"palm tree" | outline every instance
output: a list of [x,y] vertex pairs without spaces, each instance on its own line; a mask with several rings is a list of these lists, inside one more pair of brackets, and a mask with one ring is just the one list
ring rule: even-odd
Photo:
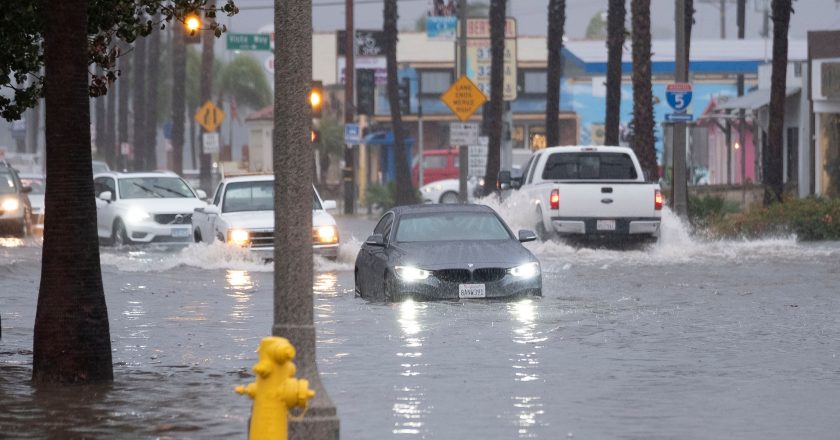
[[785,99],[786,95],[786,72],[788,61],[788,35],[792,5],[792,0],[773,0],[771,5],[773,25],[773,55],[771,79],[771,93],[769,111],[768,145],[766,157],[764,204],[768,206],[771,202],[783,202],[783,160],[782,155],[783,147]]
[[[106,148],[107,135],[106,134],[106,100],[104,96],[100,96],[95,99],[94,105],[95,117],[95,130],[96,136],[95,143],[98,155],[102,156]],[[102,76],[102,68],[96,68],[96,76]]]
[[383,11],[383,31],[385,38],[387,70],[387,88],[392,125],[392,130],[394,134],[394,142],[396,169],[396,187],[395,202],[397,206],[416,203],[416,199],[411,181],[407,155],[405,149],[404,136],[399,99],[396,49],[397,45],[397,27],[398,13],[396,0],[385,0]]
[[547,142],[549,146],[559,145],[560,141],[559,112],[560,100],[560,90],[562,74],[562,62],[561,53],[563,42],[565,18],[565,0],[550,0],[548,6],[548,32],[547,39],[548,53],[547,86],[546,130]]
[[605,145],[619,145],[619,134],[622,78],[622,56],[626,33],[625,24],[625,17],[626,13],[625,0],[609,0],[608,13],[607,38],[608,56],[606,86]]
[[506,0],[491,0],[489,20],[490,24],[491,62],[490,101],[487,107],[488,111],[488,157],[485,175],[484,194],[488,195],[495,191],[500,165],[501,141],[502,129],[503,85],[504,49]]
[[[212,98],[213,74],[219,70],[214,68],[214,46],[215,40],[212,36],[205,34],[202,38],[201,67],[200,92],[200,106]],[[211,155],[206,152],[202,140],[200,151],[200,185],[205,191],[209,191],[212,184],[211,167]],[[215,8],[216,0],[210,0],[206,3],[208,8]],[[213,20],[205,15],[205,19],[212,25]],[[202,128],[201,132],[203,135],[204,131]]]
[[[158,115],[158,89],[160,86],[160,74],[159,63],[161,52],[160,36],[158,31],[154,30],[144,38],[148,40],[147,47],[147,76],[146,99],[145,103],[146,107],[146,112],[144,117],[145,127],[144,126],[145,133],[144,137],[146,142],[144,164],[146,168],[152,170],[157,168],[157,137]],[[153,21],[158,23],[161,19],[159,14],[154,17]]]
[[655,181],[659,178],[655,149],[652,95],[651,60],[650,5],[650,0],[631,0],[632,14],[633,96],[634,100],[633,117],[634,132],[632,146],[648,179]]
[[112,382],[113,376],[109,323],[102,282],[97,234],[90,146],[90,114],[88,90],[88,0],[67,0],[51,3],[45,10],[44,40],[45,74],[51,78],[45,85],[46,113],[46,169],[51,181],[46,193],[46,215],[41,274],[34,333],[33,380],[34,384]]
[[229,63],[221,64],[218,73],[217,87],[218,91],[218,101],[222,102],[229,97],[235,97],[237,104],[252,109],[259,109],[269,104],[271,93],[270,85],[266,79],[261,63],[251,56],[242,54],[232,59]]
[[115,155],[116,133],[117,99],[117,90],[113,82],[109,87],[107,98],[106,131],[105,132],[106,138],[104,144],[103,158],[110,167],[116,168]]
[[179,174],[183,174],[183,156],[185,133],[186,91],[186,54],[185,33],[182,27],[176,25],[172,30],[172,85],[172,167],[175,172]]
[[[120,73],[120,78],[118,82],[118,101],[117,142],[120,153],[119,152],[117,163],[117,169],[128,168],[128,158],[123,155],[121,144],[130,142],[129,135],[129,93],[132,81],[131,74],[132,69],[130,56],[123,56],[119,59]],[[123,48],[128,47],[123,44]]]
[[135,170],[146,170],[146,164],[145,163],[147,146],[146,137],[146,126],[145,122],[146,112],[146,88],[147,84],[146,77],[147,63],[146,59],[147,45],[148,44],[145,38],[139,38],[135,41],[134,60],[134,70],[136,77],[133,86],[133,123],[134,155],[133,166]]

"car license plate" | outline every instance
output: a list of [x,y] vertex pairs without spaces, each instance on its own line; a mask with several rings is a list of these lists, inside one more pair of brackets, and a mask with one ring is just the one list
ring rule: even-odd
[[459,298],[486,298],[485,284],[459,284]]
[[615,231],[616,229],[616,224],[615,220],[597,220],[596,226],[597,230],[602,231]]
[[190,233],[190,230],[185,228],[179,228],[175,229],[171,229],[171,236],[181,238],[185,237],[189,237]]

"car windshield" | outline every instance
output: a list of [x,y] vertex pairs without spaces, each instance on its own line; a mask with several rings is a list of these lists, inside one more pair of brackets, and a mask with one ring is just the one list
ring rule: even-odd
[[633,161],[628,154],[622,153],[556,153],[549,156],[544,169],[542,179],[547,180],[574,180],[578,179],[589,180],[635,180],[637,175]]
[[405,214],[399,220],[396,236],[396,242],[422,242],[445,241],[483,240],[504,240],[512,238],[508,231],[495,214],[484,212],[437,212],[431,213]]
[[17,193],[12,173],[6,170],[0,170],[0,194]]
[[[270,180],[265,181],[235,182],[227,184],[224,194],[224,200],[222,206],[222,212],[237,212],[258,211],[273,210],[274,198],[274,182]],[[317,196],[313,191],[313,210],[321,209],[321,205]]]
[[126,199],[159,198],[194,198],[195,196],[192,191],[184,181],[177,177],[139,177],[135,178],[125,178],[119,179],[119,189],[121,198]]
[[21,182],[24,186],[28,186],[32,188],[31,194],[39,195],[45,193],[45,179],[41,178],[31,177],[21,177]]

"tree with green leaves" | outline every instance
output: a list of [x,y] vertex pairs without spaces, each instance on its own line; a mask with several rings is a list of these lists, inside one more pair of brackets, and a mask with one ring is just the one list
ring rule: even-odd
[[790,25],[790,17],[793,11],[792,0],[773,0],[771,4],[773,25],[773,52],[771,78],[771,91],[769,109],[768,145],[765,154],[765,161],[764,178],[765,186],[763,202],[765,206],[775,202],[783,203],[783,152],[786,85],[786,76],[788,60],[788,33]]
[[565,0],[550,0],[548,6],[548,32],[547,39],[548,53],[547,82],[546,133],[547,142],[549,146],[559,145],[560,139],[559,109],[560,105],[562,70],[562,58],[561,54],[563,43],[566,4]]
[[[35,322],[33,360],[33,384],[110,382],[113,378],[109,326],[101,275],[92,175],[90,141],[90,96],[97,97],[105,94],[119,75],[114,67],[119,53],[114,39],[130,42],[149,34],[157,24],[143,18],[145,14],[161,13],[163,21],[181,20],[186,12],[203,10],[205,14],[215,15],[216,10],[203,9],[204,2],[191,0],[145,1],[142,5],[130,0],[68,0],[60,2],[15,2],[3,7],[0,20],[4,45],[0,45],[0,71],[10,75],[0,75],[0,89],[13,89],[13,97],[0,99],[0,115],[8,119],[16,119],[43,95],[46,108],[46,162],[50,183],[45,196],[46,213],[41,276]],[[232,1],[222,8],[227,14],[237,13]],[[90,65],[97,65],[103,69],[103,74],[90,74]],[[217,27],[212,30],[219,36],[224,29]]]

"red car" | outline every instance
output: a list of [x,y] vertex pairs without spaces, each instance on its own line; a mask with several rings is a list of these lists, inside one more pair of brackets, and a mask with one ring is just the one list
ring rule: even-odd
[[[423,184],[427,184],[433,182],[446,179],[459,178],[459,160],[458,149],[436,149],[434,150],[425,150],[423,153],[424,175]],[[419,187],[418,183],[419,169],[419,160],[415,159],[412,169],[412,182],[415,187]]]

